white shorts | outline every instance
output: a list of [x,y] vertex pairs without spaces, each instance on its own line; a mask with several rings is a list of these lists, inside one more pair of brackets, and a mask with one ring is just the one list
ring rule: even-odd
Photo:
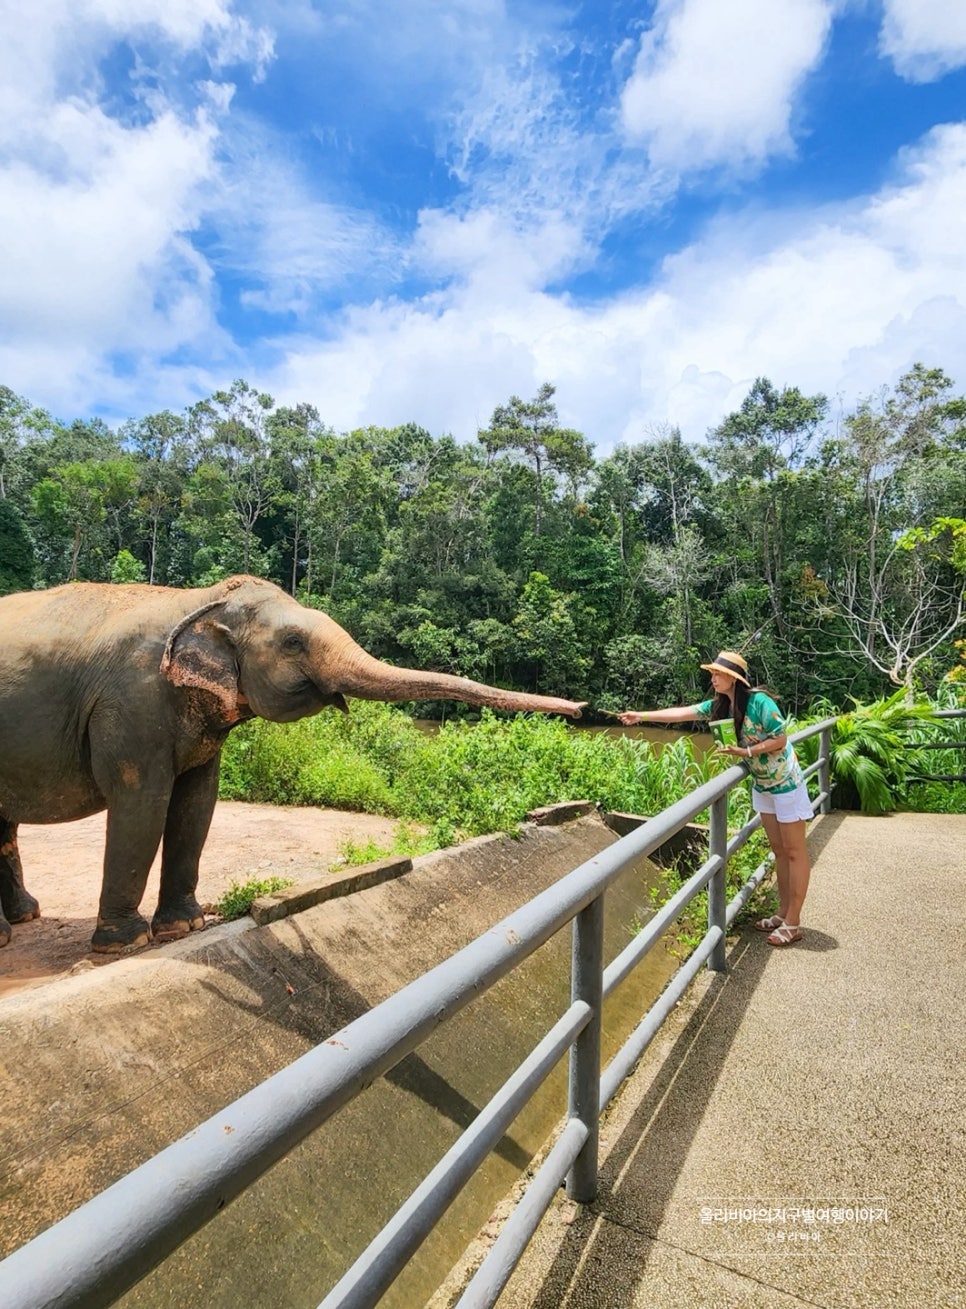
[[804,782],[791,791],[780,793],[769,792],[752,786],[752,806],[757,812],[775,815],[779,823],[789,823],[801,820],[809,821],[815,816],[806,786]]

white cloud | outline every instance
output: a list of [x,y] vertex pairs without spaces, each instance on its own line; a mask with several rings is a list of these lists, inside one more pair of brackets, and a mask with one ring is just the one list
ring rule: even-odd
[[219,68],[231,63],[252,63],[258,76],[272,56],[272,34],[233,14],[229,0],[104,0],[35,0],[27,13],[11,3],[0,7],[0,124],[10,129],[9,109],[19,103],[45,104],[74,94],[92,102],[103,89],[98,63],[121,43],[149,50],[155,58],[162,59],[165,45],[181,55],[190,50],[204,51],[213,68]]
[[[271,52],[271,37],[215,0],[40,0],[28,17],[7,4],[0,13],[0,221],[4,248],[4,276],[0,283],[0,356],[17,386],[27,391],[38,377],[43,397],[71,396],[82,411],[126,392],[141,369],[156,369],[158,357],[201,341],[223,357],[229,344],[216,322],[213,271],[191,242],[218,171],[218,140],[231,101],[232,85],[206,76],[194,82],[181,76],[181,59],[190,54],[206,75],[227,62],[248,61],[256,76]],[[108,80],[103,62],[119,55],[131,72]],[[47,370],[55,346],[62,361],[52,376]]]
[[[750,172],[791,149],[799,93],[823,52],[834,0],[661,0],[638,51],[615,55],[613,79],[624,79],[621,122],[606,87],[588,108],[554,62],[552,23],[535,37],[497,0],[416,0],[388,24],[384,0],[335,0],[321,9],[279,8],[309,34],[368,51],[363,64],[344,63],[379,94],[416,107],[421,149],[435,130],[438,170],[411,232],[416,191],[365,208],[366,196],[301,168],[292,141],[239,108],[223,69],[240,59],[257,78],[273,48],[267,31],[224,0],[44,0],[42,19],[0,28],[0,221],[7,263],[0,289],[0,380],[64,415],[100,409],[126,414],[180,406],[242,375],[283,401],[311,401],[336,428],[411,419],[466,440],[489,421],[494,405],[552,381],[563,423],[583,430],[604,453],[618,440],[639,440],[654,423],[677,422],[693,440],[739,404],[754,376],[857,399],[921,359],[956,374],[966,333],[966,269],[958,222],[966,204],[966,128],[939,128],[900,160],[901,175],[882,193],[816,212],[749,210],[711,224],[645,282],[591,305],[553,289],[596,260],[617,219],[634,215],[640,228],[691,169]],[[221,294],[252,309],[296,315],[299,331],[247,347],[220,327]],[[907,61],[915,50],[956,50],[956,28],[905,19],[898,0],[886,8]],[[104,59],[134,51],[135,67],[109,84]],[[335,114],[310,125],[320,135],[350,131]],[[404,302],[406,282],[432,289]],[[335,313],[326,307],[351,295],[354,303]]]
[[562,421],[583,431],[604,453],[618,441],[641,441],[648,426],[670,420],[694,441],[738,405],[757,375],[855,403],[921,360],[957,375],[966,328],[966,252],[960,239],[960,216],[966,207],[966,125],[937,129],[902,159],[903,174],[895,184],[864,201],[815,213],[783,214],[779,225],[759,213],[720,222],[666,264],[655,284],[589,308],[525,285],[513,296],[489,297],[486,266],[417,304],[385,302],[355,308],[338,323],[332,344],[301,338],[278,342],[285,360],[257,382],[287,401],[310,399],[336,428],[410,420],[469,439],[511,393],[533,394],[544,379],[555,383]]
[[642,36],[635,69],[624,88],[621,105],[624,128],[630,138],[645,143],[652,165],[677,175],[718,167],[741,173],[760,168],[771,156],[791,154],[793,145],[791,128],[796,96],[806,76],[820,60],[831,22],[832,4],[827,0],[715,0],[659,0],[652,27]]
[[157,349],[166,345],[156,302],[159,285],[169,281],[177,285],[177,298],[207,298],[206,272],[189,246],[177,235],[195,223],[194,192],[211,171],[212,124],[204,113],[188,124],[169,113],[136,132],[107,119],[98,109],[68,102],[51,109],[41,127],[44,139],[65,160],[62,170],[40,170],[19,159],[0,170],[0,230],[4,232],[5,274],[0,284],[0,319],[10,332],[66,341],[78,336],[104,349],[140,347],[149,336]]
[[563,215],[535,213],[527,224],[517,224],[500,208],[480,208],[464,216],[435,209],[421,212],[412,252],[413,263],[439,279],[453,277],[475,284],[477,296],[492,303],[505,303],[532,289],[540,289],[560,277],[588,253],[579,225]]
[[966,64],[966,6],[959,0],[884,0],[884,13],[879,47],[883,55],[891,59],[898,73],[912,82],[928,82]]
[[247,289],[240,294],[243,305],[276,314],[291,313],[302,319],[316,316],[326,295],[349,290],[357,297],[371,286],[391,285],[398,279],[404,258],[399,238],[373,214],[357,206],[322,199],[286,155],[285,142],[250,119],[236,118],[221,141],[221,166],[207,202],[206,217],[218,232],[218,252],[211,257],[218,271],[240,275]]

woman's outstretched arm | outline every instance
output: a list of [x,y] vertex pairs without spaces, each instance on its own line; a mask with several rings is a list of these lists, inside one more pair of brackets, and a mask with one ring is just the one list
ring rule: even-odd
[[697,713],[698,706],[690,705],[646,711],[627,711],[618,715],[620,722],[628,726],[646,722],[665,723],[672,723],[686,721],[693,721],[701,716]]

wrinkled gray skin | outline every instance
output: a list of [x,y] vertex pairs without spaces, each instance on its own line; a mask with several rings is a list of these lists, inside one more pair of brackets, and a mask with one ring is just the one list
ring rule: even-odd
[[152,933],[139,910],[152,860],[162,843],[160,898],[151,926],[157,937],[177,937],[204,926],[196,894],[199,861],[216,800],[220,750],[232,727],[255,716],[278,722],[292,722],[332,705],[345,709],[344,696],[383,701],[450,699],[514,711],[555,712],[578,718],[581,706],[571,701],[507,692],[456,677],[395,668],[371,658],[328,616],[302,606],[270,582],[237,576],[207,589],[181,590],[140,585],[76,584],[0,598],[0,946],[9,943],[12,925],[40,916],[39,903],[25,890],[16,839],[18,823],[45,824],[74,820],[107,809],[108,819],[102,890],[92,948],[107,953],[147,943]]

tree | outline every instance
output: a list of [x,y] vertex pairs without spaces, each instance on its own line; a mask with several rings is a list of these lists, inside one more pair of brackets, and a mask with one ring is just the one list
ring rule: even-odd
[[535,571],[524,588],[517,614],[512,623],[516,660],[526,668],[527,685],[553,689],[554,693],[563,694],[569,688],[581,688],[586,670],[586,662],[581,656],[576,627],[565,596],[553,589],[547,576]]
[[205,458],[214,462],[225,474],[227,491],[241,535],[242,552],[241,569],[247,573],[252,569],[253,553],[256,549],[255,528],[282,490],[280,478],[272,458],[266,431],[266,418],[274,403],[271,395],[257,392],[242,379],[235,381],[228,392],[216,392],[210,399],[193,406],[190,415],[191,423],[198,434],[199,446]]
[[787,639],[788,585],[801,561],[789,557],[795,535],[788,522],[794,502],[797,472],[826,413],[827,401],[824,395],[804,396],[798,388],[787,387],[779,391],[766,377],[757,379],[737,412],[731,414],[709,434],[709,459],[723,477],[718,499],[729,536],[725,543],[725,558],[735,558],[744,553],[746,567],[753,563],[764,586],[771,619],[780,638]]
[[829,579],[829,606],[844,624],[852,650],[911,694],[919,667],[953,638],[964,617],[963,577],[934,544],[947,531],[942,522],[952,522],[966,500],[966,455],[960,447],[962,404],[947,397],[951,384],[942,372],[917,366],[899,380],[893,392],[862,402],[848,419],[842,457],[854,471],[857,493],[851,534],[844,540],[839,572]]
[[188,425],[184,418],[166,410],[125,425],[122,431],[125,446],[133,451],[137,463],[138,483],[134,514],[134,521],[140,539],[142,552],[148,557],[147,580],[154,584],[167,557],[171,528],[181,509],[181,498],[189,473],[191,458]]
[[[127,494],[133,474],[132,466],[124,461],[88,461],[62,465],[53,469],[50,476],[38,483],[33,490],[34,513],[49,535],[52,550],[55,556],[59,545],[68,547],[70,559],[66,580],[77,580],[82,550],[90,552],[101,525],[107,520],[109,507],[115,508],[118,497]],[[95,579],[100,569],[92,563],[89,571]]]
[[962,449],[966,435],[966,399],[952,395],[953,382],[941,368],[930,369],[918,361],[896,384],[892,395],[885,396],[884,409],[896,447],[904,456],[929,454],[939,445],[952,445]]
[[692,448],[685,443],[678,428],[665,426],[653,430],[649,440],[635,448],[638,475],[642,489],[641,510],[642,520],[648,539],[654,541],[673,541],[687,524],[700,524],[707,514],[711,490],[711,479]]
[[489,453],[518,452],[533,465],[535,481],[534,504],[534,536],[541,536],[546,491],[545,478],[548,472],[555,470],[561,473],[569,483],[574,497],[581,480],[592,468],[592,448],[582,434],[574,430],[560,428],[557,410],[553,400],[555,389],[550,383],[543,383],[534,400],[526,402],[514,395],[507,404],[495,407],[489,428],[479,431],[479,439]]
[[956,576],[929,546],[928,537],[919,538],[914,533],[899,538],[881,560],[874,575],[861,577],[858,568],[849,571],[845,588],[839,594],[840,607],[853,642],[875,668],[887,675],[892,683],[904,687],[911,700],[918,666],[947,644],[963,626],[966,609],[966,590],[962,576]]
[[693,650],[695,638],[695,610],[701,586],[711,575],[710,557],[698,531],[689,525],[680,529],[671,545],[662,547],[652,546],[647,551],[646,577],[651,587],[660,594],[674,597],[675,603],[676,626],[681,645],[688,651]]
[[728,479],[748,478],[756,480],[774,481],[781,469],[798,467],[826,414],[827,400],[824,395],[805,396],[797,387],[786,387],[780,391],[766,378],[758,377],[738,410],[725,418],[710,434],[712,463]]
[[288,582],[290,593],[296,596],[300,575],[307,577],[307,595],[312,593],[312,543],[309,528],[319,490],[318,479],[320,442],[331,434],[322,424],[317,409],[307,403],[292,407],[281,407],[268,416],[267,427],[271,442],[272,459],[280,479],[281,489],[275,503],[286,524],[291,554]]
[[24,446],[33,441],[37,441],[50,432],[53,426],[52,421],[45,411],[31,407],[28,401],[17,395],[8,387],[0,385],[0,500],[5,499],[11,491],[11,478],[16,483],[19,471],[19,457]]
[[329,596],[336,594],[347,570],[377,565],[386,534],[385,504],[391,493],[391,482],[373,447],[372,434],[357,432],[346,438],[324,436],[317,441],[317,461],[312,468],[316,489],[309,509],[306,524],[312,562],[306,573],[306,592],[321,591]]
[[9,500],[0,499],[0,594],[32,589],[36,574],[36,559],[32,542],[21,515]]

